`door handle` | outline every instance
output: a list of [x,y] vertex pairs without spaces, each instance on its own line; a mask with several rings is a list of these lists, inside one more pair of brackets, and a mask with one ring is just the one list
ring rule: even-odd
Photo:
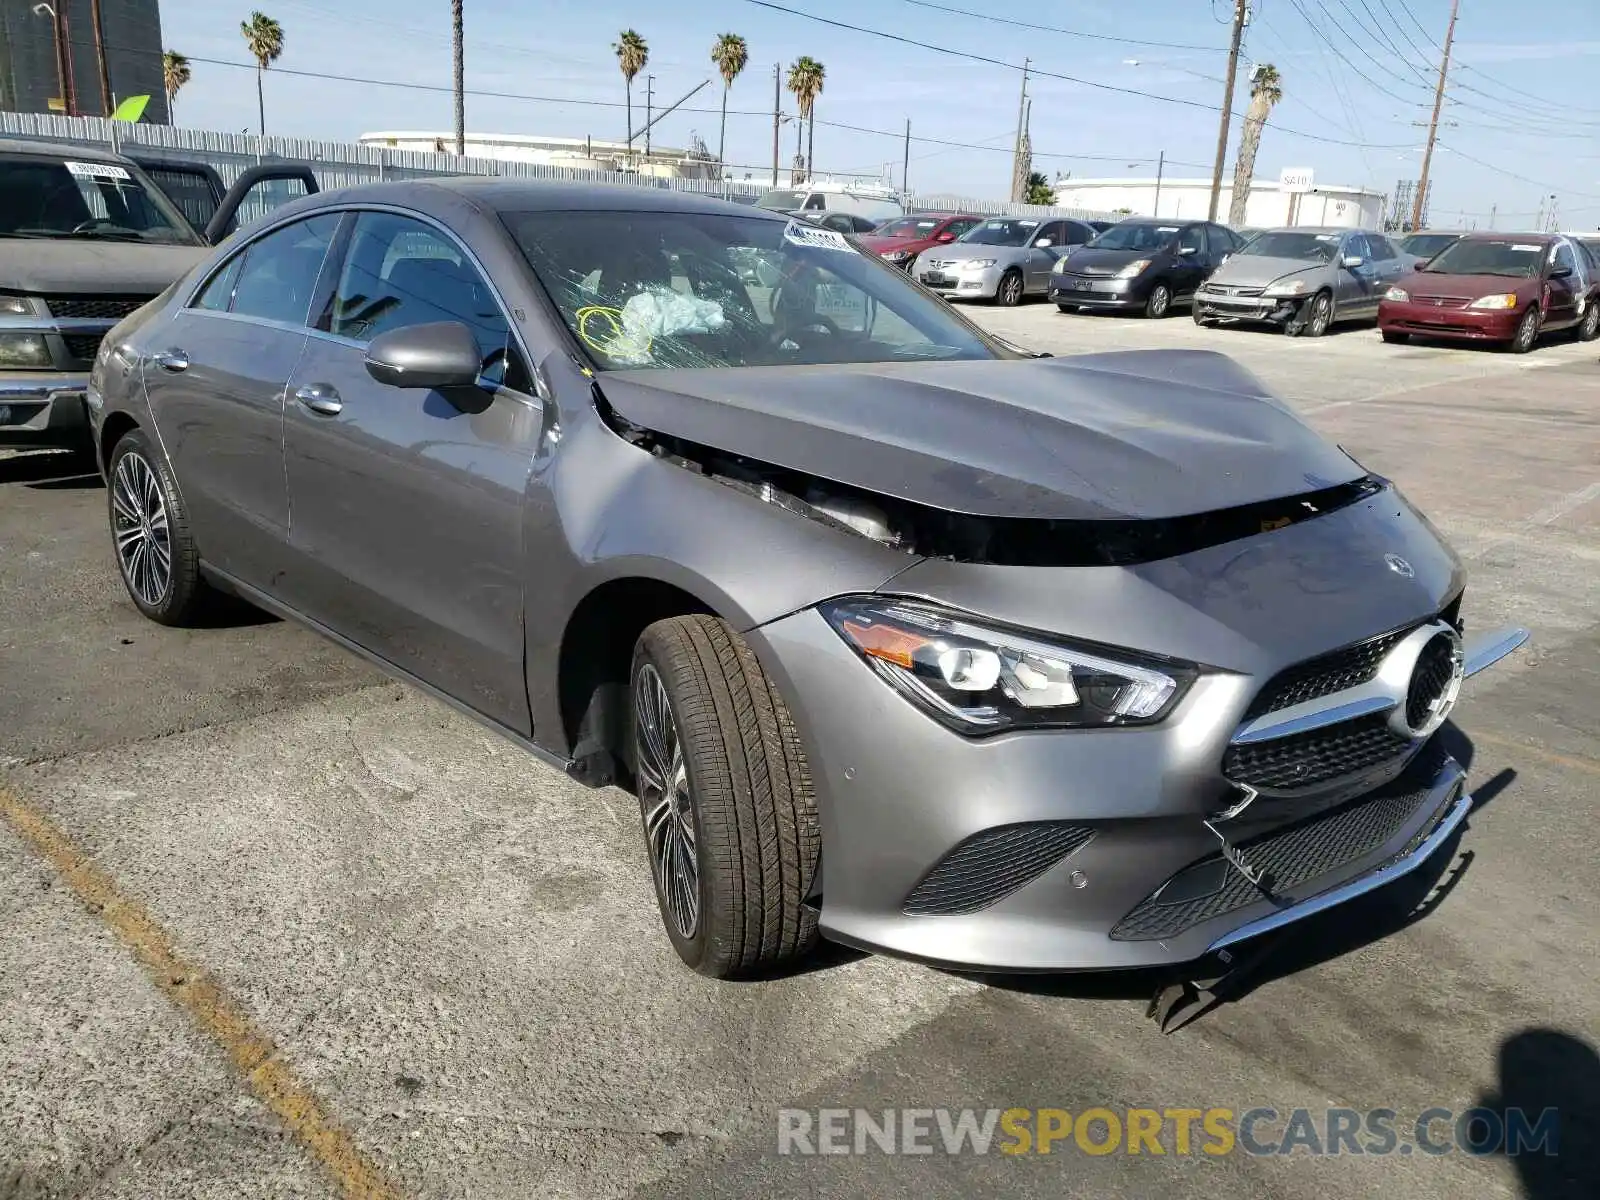
[[310,412],[323,416],[333,416],[342,412],[342,403],[335,389],[326,384],[310,384],[301,387],[294,392],[294,399]]
[[185,351],[174,348],[154,355],[154,361],[161,369],[173,373],[180,373],[188,369],[190,365],[190,359]]

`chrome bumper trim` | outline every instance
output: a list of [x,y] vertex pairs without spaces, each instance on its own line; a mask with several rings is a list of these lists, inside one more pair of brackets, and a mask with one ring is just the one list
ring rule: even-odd
[[65,373],[17,377],[0,373],[0,401],[46,402],[61,394],[75,394],[81,396],[87,388],[88,374],[83,372],[71,373]]
[[1443,804],[1450,804],[1448,810],[1425,839],[1411,851],[1380,868],[1322,893],[1254,920],[1221,936],[1211,943],[1208,952],[1213,952],[1323,912],[1387,885],[1415,871],[1436,853],[1467,817],[1473,806],[1472,796],[1464,789],[1465,771],[1451,758],[1444,765],[1430,790],[1429,811],[1436,813]]
[[1531,635],[1527,629],[1519,627],[1507,627],[1465,639],[1464,654],[1464,677],[1470,677],[1496,663],[1526,643]]

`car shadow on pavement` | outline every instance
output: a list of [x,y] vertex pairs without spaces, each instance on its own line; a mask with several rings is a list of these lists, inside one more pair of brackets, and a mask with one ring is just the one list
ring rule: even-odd
[[[1498,1049],[1498,1087],[1477,1097],[1476,1105],[1486,1111],[1482,1133],[1491,1153],[1507,1156],[1519,1180],[1523,1200],[1591,1200],[1600,1194],[1600,1051],[1582,1038],[1552,1028],[1532,1027],[1508,1037]],[[1554,1109],[1554,1141],[1540,1141],[1540,1117]],[[1517,1136],[1524,1128],[1534,1131],[1531,1137]]]
[[16,483],[43,490],[103,487],[93,454],[55,451],[38,451],[0,459],[0,484]]
[[[1220,1003],[1239,1003],[1262,985],[1298,973],[1386,939],[1427,918],[1443,904],[1471,866],[1474,852],[1460,849],[1460,837],[1470,823],[1470,819],[1419,869],[1380,889],[1293,924],[1277,935],[1266,956],[1242,978],[1230,979],[1225,991],[1219,988]],[[1071,999],[1124,1000],[1148,999],[1163,987],[1177,981],[1217,974],[1223,968],[1204,959],[1171,967],[1136,971],[1065,974],[976,974],[965,976],[992,987]],[[1474,744],[1457,726],[1448,722],[1438,735],[1440,746],[1470,772],[1474,755]],[[1508,767],[1471,789],[1474,800],[1472,815],[1488,806],[1516,780],[1516,772]],[[1245,957],[1251,942],[1235,948],[1235,955]]]

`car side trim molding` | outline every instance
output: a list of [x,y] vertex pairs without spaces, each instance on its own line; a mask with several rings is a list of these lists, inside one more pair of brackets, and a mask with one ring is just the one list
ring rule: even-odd
[[546,764],[582,782],[587,781],[581,765],[547,750],[527,737],[483,714],[323,624],[203,561],[200,568],[203,575],[218,586],[279,617],[308,628],[368,662],[397,681],[412,687],[445,704],[476,723],[496,733]]
[[1465,820],[1474,806],[1473,798],[1464,786],[1465,771],[1454,759],[1447,759],[1430,789],[1429,811],[1435,813],[1448,804],[1447,810],[1427,837],[1410,849],[1374,871],[1302,901],[1268,914],[1225,933],[1210,944],[1207,952],[1214,952],[1323,912],[1383,887],[1417,870],[1437,852]]

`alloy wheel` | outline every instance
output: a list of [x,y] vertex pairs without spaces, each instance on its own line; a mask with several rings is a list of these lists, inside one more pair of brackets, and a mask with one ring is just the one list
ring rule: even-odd
[[172,577],[172,544],[167,509],[155,471],[141,453],[130,451],[120,455],[113,472],[112,485],[113,534],[120,568],[129,588],[142,603],[152,608],[159,606],[170,585]]
[[1002,292],[1001,303],[1005,306],[1016,306],[1021,300],[1023,289],[1023,282],[1020,276],[1013,274],[1005,277],[1001,284]]
[[1171,304],[1171,291],[1165,284],[1157,284],[1151,293],[1148,303],[1148,313],[1151,318],[1158,318],[1165,316]]
[[698,930],[700,915],[700,878],[695,821],[683,748],[663,680],[653,665],[645,663],[635,677],[636,775],[652,870],[667,915],[679,937],[692,940]]
[[1538,312],[1534,309],[1530,308],[1519,323],[1514,336],[1513,349],[1518,352],[1524,352],[1531,349],[1537,339],[1538,331]]
[[1325,334],[1331,322],[1332,310],[1332,301],[1327,295],[1319,295],[1313,302],[1312,314],[1308,326],[1308,333],[1313,337],[1319,337]]

